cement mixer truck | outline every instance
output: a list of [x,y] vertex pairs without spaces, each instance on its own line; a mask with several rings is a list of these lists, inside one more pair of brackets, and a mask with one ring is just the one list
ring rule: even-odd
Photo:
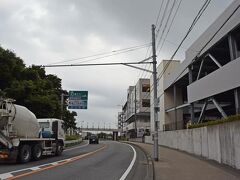
[[19,105],[13,104],[14,100],[10,99],[1,99],[0,102],[0,160],[5,161],[16,160],[21,163],[25,163],[31,160],[38,160],[44,155],[54,155],[58,156],[63,152],[65,135],[63,128],[63,121],[59,119],[54,119],[50,118],[46,119],[37,119],[35,115],[29,110],[25,107]]

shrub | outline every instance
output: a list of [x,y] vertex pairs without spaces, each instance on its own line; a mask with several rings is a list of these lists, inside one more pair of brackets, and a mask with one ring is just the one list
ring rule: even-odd
[[66,141],[77,140],[80,138],[80,135],[66,135],[65,139]]
[[208,120],[208,122],[206,122],[198,124],[193,124],[188,126],[188,129],[198,128],[207,126],[216,125],[224,123],[226,123],[234,121],[239,121],[240,119],[240,114],[236,115],[229,116],[226,118],[222,119]]

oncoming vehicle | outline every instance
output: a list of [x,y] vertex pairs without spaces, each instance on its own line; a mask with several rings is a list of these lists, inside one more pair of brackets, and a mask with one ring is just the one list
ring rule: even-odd
[[89,144],[95,143],[93,144],[99,144],[99,140],[97,136],[97,135],[92,134],[91,136],[90,134],[89,140]]

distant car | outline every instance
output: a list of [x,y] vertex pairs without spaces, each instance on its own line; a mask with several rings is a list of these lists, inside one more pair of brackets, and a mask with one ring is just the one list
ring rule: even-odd
[[92,143],[96,144],[99,144],[99,140],[97,136],[98,135],[91,135],[89,138],[89,144],[94,144]]

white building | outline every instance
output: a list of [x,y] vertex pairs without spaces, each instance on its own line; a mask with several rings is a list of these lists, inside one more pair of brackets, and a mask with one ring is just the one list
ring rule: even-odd
[[139,79],[139,80],[135,86],[129,86],[127,97],[127,101],[123,106],[123,111],[122,109],[123,117],[123,130],[126,135],[130,137],[136,137],[136,131],[137,133],[138,138],[139,137],[143,135],[143,129],[145,132],[150,130],[150,80],[148,79]]
[[[160,111],[158,115],[159,121],[159,126],[160,130],[164,130],[166,125],[170,123],[172,117],[165,113],[165,109],[166,109],[171,106],[171,102],[173,101],[173,97],[168,95],[167,93],[164,93],[164,88],[163,90],[164,84],[164,82],[168,76],[171,76],[171,74],[176,68],[180,63],[180,61],[176,60],[172,60],[165,72],[160,79],[159,77],[158,79],[157,90],[158,98],[158,102],[160,109]],[[162,71],[163,72],[164,67],[169,63],[169,60],[163,60],[159,65],[157,68],[157,71],[159,75]],[[152,105],[151,108],[151,131],[155,130],[154,129],[154,112],[153,110],[154,106]],[[151,87],[151,105],[154,101],[153,100],[153,90]],[[153,84],[152,81],[152,77],[151,79],[151,83],[149,84]],[[163,120],[164,118],[164,122]]]
[[[158,114],[159,124],[159,130],[172,130],[186,128],[186,122],[200,123],[206,120],[220,118],[240,113],[240,7],[240,0],[235,0],[210,27],[194,42],[186,52],[185,60],[180,63],[172,60],[162,78],[158,78],[158,96],[160,111]],[[167,61],[163,61],[158,68],[158,76],[160,75],[164,68]],[[153,120],[151,117],[151,131],[153,131]],[[153,102],[151,98],[151,103]]]

